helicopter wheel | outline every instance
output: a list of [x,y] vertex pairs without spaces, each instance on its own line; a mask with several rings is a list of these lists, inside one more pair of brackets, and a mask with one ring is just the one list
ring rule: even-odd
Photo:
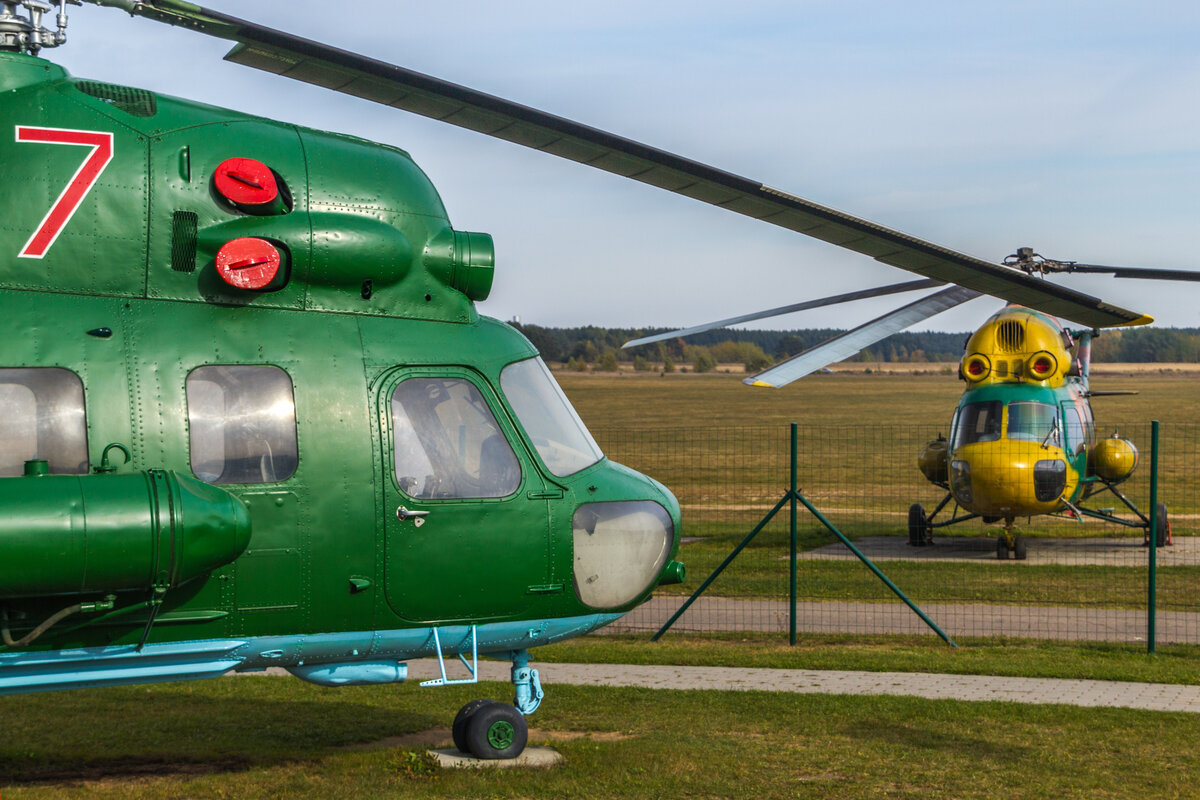
[[1160,547],[1172,543],[1170,527],[1167,508],[1164,503],[1158,503],[1157,507],[1156,522],[1156,546]]
[[468,752],[479,759],[514,759],[523,752],[528,738],[528,730],[526,720],[514,706],[496,701],[486,701],[467,718],[465,736]]
[[1009,546],[1006,538],[1003,535],[997,538],[996,553],[997,558],[1003,560],[1007,560],[1009,555]]
[[909,545],[920,547],[932,543],[931,526],[922,506],[914,503],[910,508],[908,514],[908,525]]
[[1013,552],[1015,560],[1026,560],[1027,556],[1027,547],[1026,540],[1021,536],[1017,536],[1014,541],[1013,548]]
[[479,709],[493,701],[486,699],[477,699],[469,702],[460,709],[455,718],[452,727],[452,738],[457,749],[463,753],[469,753],[466,733],[470,720]]

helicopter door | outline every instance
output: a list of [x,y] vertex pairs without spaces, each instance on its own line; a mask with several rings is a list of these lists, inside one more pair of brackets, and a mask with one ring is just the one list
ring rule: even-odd
[[462,368],[402,370],[385,382],[379,397],[385,471],[384,482],[385,568],[386,594],[389,605],[402,618],[420,622],[487,619],[520,615],[530,603],[530,588],[546,584],[548,569],[548,518],[544,484],[525,451],[490,387],[474,373]]

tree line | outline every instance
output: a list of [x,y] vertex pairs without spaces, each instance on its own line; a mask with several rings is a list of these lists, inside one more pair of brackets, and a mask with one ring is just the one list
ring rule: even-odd
[[[845,332],[840,329],[752,330],[716,330],[625,350],[620,347],[631,339],[667,332],[671,328],[609,328],[594,326],[562,328],[516,323],[516,327],[536,346],[546,361],[567,363],[572,368],[597,368],[615,371],[623,363],[633,363],[635,369],[672,369],[686,366],[700,372],[712,370],[719,363],[743,363],[748,370],[758,371]],[[1150,328],[1103,331],[1093,342],[1093,361],[1135,363],[1200,362],[1200,328]],[[969,333],[929,332],[899,332],[860,352],[853,360],[868,362],[955,363],[961,358]]]

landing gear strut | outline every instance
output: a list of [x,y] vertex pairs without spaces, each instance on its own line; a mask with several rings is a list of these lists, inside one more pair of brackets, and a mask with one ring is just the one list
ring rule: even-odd
[[996,551],[998,559],[1007,560],[1010,552],[1016,560],[1025,560],[1027,556],[1027,546],[1023,536],[1014,532],[1013,519],[1005,519],[1004,533],[998,537]]

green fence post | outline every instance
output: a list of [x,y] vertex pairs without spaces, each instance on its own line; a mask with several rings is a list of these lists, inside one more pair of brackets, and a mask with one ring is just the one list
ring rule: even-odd
[[789,493],[790,503],[790,603],[789,611],[790,645],[795,646],[797,642],[797,491],[797,423],[791,423],[790,430],[790,489]]
[[1156,650],[1156,554],[1158,546],[1158,507],[1157,496],[1159,441],[1159,420],[1154,420],[1151,424],[1151,461],[1150,484],[1149,545],[1147,640],[1148,653],[1154,654]]

